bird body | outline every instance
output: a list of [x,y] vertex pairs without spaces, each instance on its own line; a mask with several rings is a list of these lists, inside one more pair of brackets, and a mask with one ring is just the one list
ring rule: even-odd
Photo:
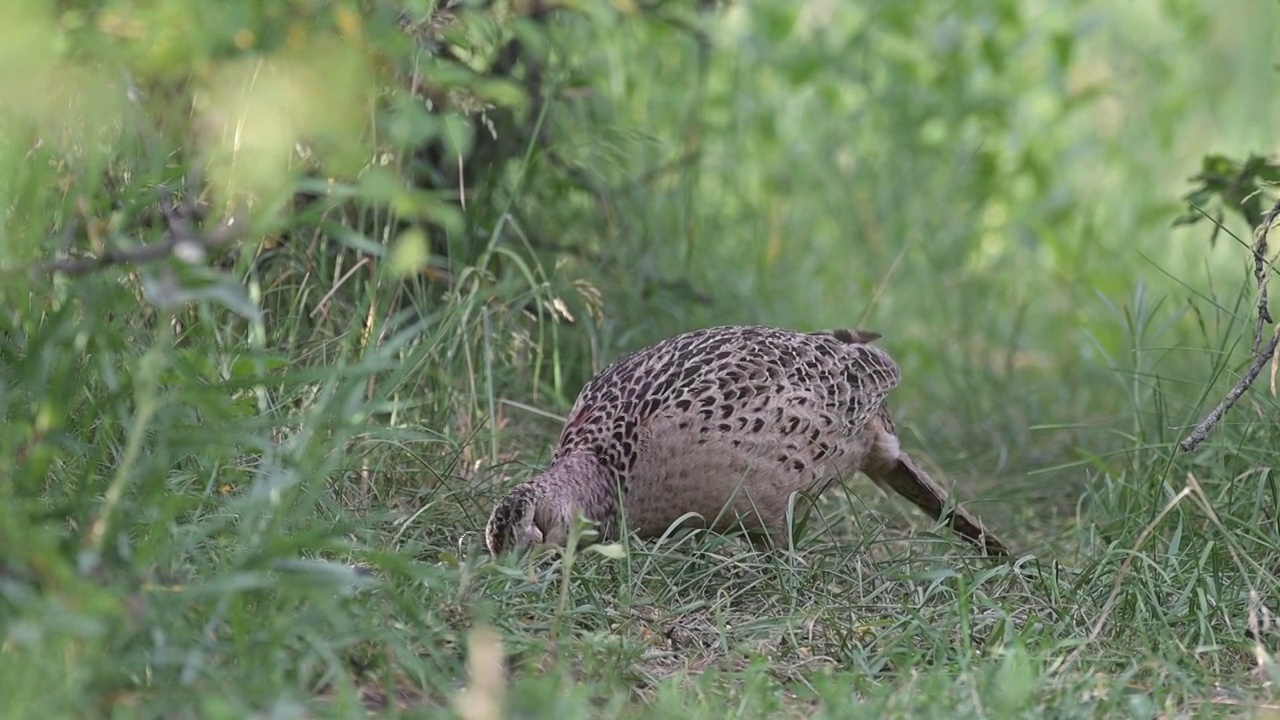
[[[601,539],[615,539],[623,526],[641,537],[659,536],[684,515],[697,514],[689,525],[720,531],[741,527],[752,537],[778,543],[785,539],[788,505],[795,492],[821,493],[831,482],[863,471],[880,487],[903,495],[937,519],[944,514],[947,495],[901,449],[884,398],[901,381],[900,371],[886,351],[870,344],[878,334],[846,330],[806,333],[756,326],[723,326],[685,333],[629,354],[606,368],[583,388],[571,410],[548,469],[515,489],[495,507],[486,529],[486,544],[492,553],[535,544],[565,545],[576,512],[596,523]],[[993,554],[1008,554],[1004,545],[962,508],[951,508],[950,521],[958,532]]]

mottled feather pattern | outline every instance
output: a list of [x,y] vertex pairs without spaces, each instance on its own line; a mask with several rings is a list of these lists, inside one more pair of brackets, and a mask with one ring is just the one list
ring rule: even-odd
[[672,409],[687,416],[687,427],[703,434],[714,432],[761,433],[767,424],[787,436],[804,435],[815,423],[801,418],[815,411],[818,425],[833,426],[842,421],[845,431],[856,432],[879,407],[884,398],[900,381],[899,369],[885,351],[862,342],[865,336],[842,330],[829,333],[797,333],[757,326],[724,326],[690,332],[624,356],[597,375],[580,391],[551,462],[575,450],[588,449],[597,455],[625,487],[626,473],[635,465],[640,430],[655,414]]
[[[687,513],[698,513],[702,526],[721,529],[736,525],[774,540],[785,522],[787,499],[796,491],[820,491],[833,480],[863,470],[881,485],[902,492],[901,479],[919,474],[923,479],[903,494],[937,517],[946,493],[913,465],[903,467],[884,397],[901,382],[900,371],[887,352],[869,343],[880,336],[865,331],[799,332],[759,326],[721,326],[687,333],[628,354],[603,370],[582,389],[571,411],[547,471],[516,489],[496,507],[485,535],[493,552],[512,545],[562,542],[569,515],[579,511],[598,524],[602,538],[614,538],[622,521],[640,536],[656,535]],[[975,519],[956,527],[985,533]]]

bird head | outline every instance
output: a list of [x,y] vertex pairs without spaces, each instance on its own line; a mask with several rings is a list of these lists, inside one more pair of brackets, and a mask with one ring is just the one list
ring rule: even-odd
[[611,517],[613,510],[612,483],[593,456],[576,453],[560,460],[542,474],[517,487],[498,503],[491,514],[485,530],[486,547],[494,555],[538,545],[566,546],[575,518],[580,512],[601,525],[603,532],[612,527]]
[[485,540],[487,548],[493,555],[543,544],[563,544],[567,522],[560,521],[554,507],[555,503],[533,483],[527,483],[518,487],[500,501],[491,514],[485,530]]

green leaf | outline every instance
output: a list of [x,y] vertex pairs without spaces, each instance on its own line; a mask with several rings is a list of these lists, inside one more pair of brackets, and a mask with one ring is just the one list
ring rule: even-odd
[[388,273],[394,277],[401,278],[414,274],[426,265],[430,257],[429,245],[426,235],[420,228],[415,227],[402,232],[395,241],[390,253],[386,267]]
[[588,546],[587,550],[600,554],[610,559],[619,560],[626,557],[626,552],[624,547],[619,543],[610,543],[608,544],[593,544]]

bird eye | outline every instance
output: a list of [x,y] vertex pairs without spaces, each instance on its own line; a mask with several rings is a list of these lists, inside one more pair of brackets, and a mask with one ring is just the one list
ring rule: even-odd
[[529,545],[538,545],[543,543],[545,535],[543,529],[535,522],[529,525],[525,532],[524,540],[524,544]]

